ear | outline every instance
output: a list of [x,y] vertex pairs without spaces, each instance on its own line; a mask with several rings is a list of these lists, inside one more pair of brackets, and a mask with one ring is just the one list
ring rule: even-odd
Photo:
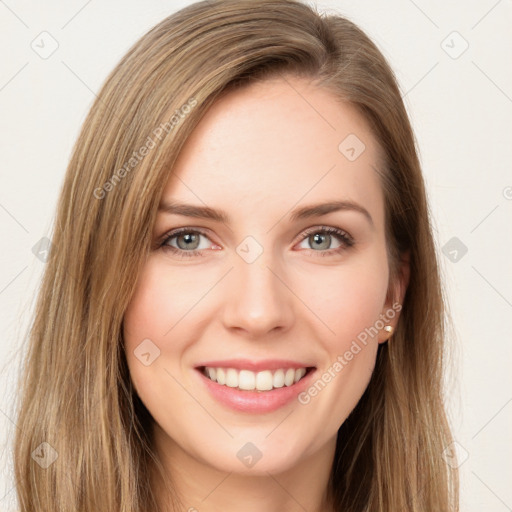
[[[385,326],[390,325],[395,332],[397,326],[409,282],[410,274],[410,251],[406,251],[401,256],[397,277],[389,283],[388,291],[382,314],[382,318]],[[385,343],[393,334],[381,328],[378,338],[378,343]]]

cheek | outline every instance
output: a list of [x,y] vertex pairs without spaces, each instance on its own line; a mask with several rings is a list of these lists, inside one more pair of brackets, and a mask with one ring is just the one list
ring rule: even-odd
[[377,337],[379,332],[377,326],[385,300],[388,283],[388,272],[385,259],[377,254],[370,258],[342,266],[336,269],[330,268],[323,279],[321,274],[302,279],[303,293],[307,287],[310,291],[307,304],[325,327],[321,329],[325,334],[316,338],[323,348],[326,355],[316,381],[299,398],[300,403],[312,408],[325,421],[322,427],[333,432],[342,424],[356,406],[367,387],[374,369],[378,347]]
[[198,286],[191,278],[195,277],[189,272],[171,272],[160,265],[156,259],[150,259],[140,275],[138,284],[124,317],[125,340],[127,348],[133,348],[144,339],[148,338],[154,340],[157,345],[163,348],[163,344],[173,338],[173,347],[178,348],[179,340],[172,336],[172,332],[185,316],[199,300],[204,293],[204,289]]
[[145,402],[162,388],[169,385],[169,377],[163,369],[173,370],[174,361],[179,359],[180,354],[185,350],[185,339],[176,334],[186,325],[186,315],[197,299],[194,293],[190,284],[185,281],[183,274],[175,273],[170,275],[157,265],[155,261],[150,259],[142,271],[136,288],[124,316],[123,327],[124,342],[126,357],[132,381],[138,393]]
[[349,261],[336,267],[320,268],[314,273],[305,274],[300,281],[300,295],[307,298],[306,302],[311,311],[319,318],[325,327],[324,331],[326,335],[318,339],[323,339],[329,353],[338,352],[351,344],[357,337],[364,338],[364,333],[370,330],[372,335],[367,334],[369,342],[371,337],[375,337],[375,331],[369,328],[374,327],[382,312],[388,286],[388,271],[386,257],[379,250],[373,253],[369,253],[363,258],[354,257]]

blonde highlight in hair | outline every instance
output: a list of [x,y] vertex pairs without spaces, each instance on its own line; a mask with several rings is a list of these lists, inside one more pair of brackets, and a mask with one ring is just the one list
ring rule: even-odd
[[[214,101],[236,87],[275,76],[302,76],[331,91],[336,97],[357,107],[372,129],[383,155],[378,170],[385,196],[386,230],[391,278],[399,273],[401,257],[408,251],[411,266],[410,279],[399,322],[391,342],[379,346],[374,374],[361,400],[340,428],[329,485],[334,510],[355,512],[424,511],[458,511],[458,473],[443,461],[442,452],[453,441],[444,407],[442,385],[445,340],[444,321],[446,313],[424,184],[413,133],[393,72],[379,50],[360,29],[342,16],[321,14],[298,0],[220,0],[195,3],[164,19],[137,42],[109,75],[86,119],[72,153],[57,208],[51,247],[29,335],[28,353],[20,379],[20,404],[14,450],[16,489],[21,511],[153,512],[161,509],[149,478],[158,476],[165,482],[162,466],[152,446],[152,419],[132,387],[123,348],[122,325],[140,271],[151,246],[152,230],[162,190],[184,143]],[[44,470],[35,463],[30,453],[45,441],[59,454],[56,460]]]

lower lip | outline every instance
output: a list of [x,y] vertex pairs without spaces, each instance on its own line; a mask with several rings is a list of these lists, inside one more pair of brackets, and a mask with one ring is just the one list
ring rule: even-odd
[[311,370],[300,380],[292,385],[261,392],[253,391],[245,391],[219,384],[213,381],[204,375],[200,369],[196,370],[209,391],[216,400],[232,409],[243,412],[256,413],[263,413],[275,411],[293,401],[309,384],[317,369]]

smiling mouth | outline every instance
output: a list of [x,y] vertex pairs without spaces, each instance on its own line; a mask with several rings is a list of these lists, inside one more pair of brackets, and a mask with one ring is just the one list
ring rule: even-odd
[[285,387],[290,387],[297,383],[310,373],[316,369],[316,367],[289,368],[282,368],[274,370],[266,370],[255,372],[248,370],[239,370],[234,368],[214,367],[201,366],[197,368],[206,378],[220,385],[236,389],[242,391],[266,392]]

